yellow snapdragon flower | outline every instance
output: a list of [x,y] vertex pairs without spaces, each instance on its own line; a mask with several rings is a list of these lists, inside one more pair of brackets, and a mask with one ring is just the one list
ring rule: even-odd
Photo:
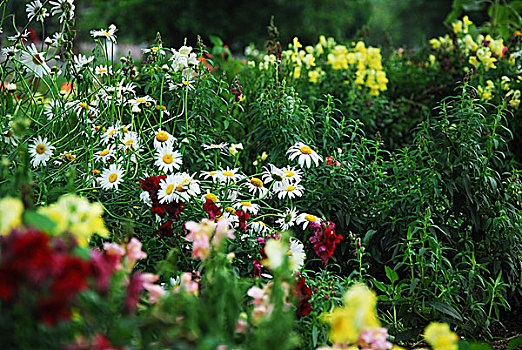
[[454,333],[450,329],[448,324],[444,323],[431,322],[426,328],[424,332],[424,336],[427,342],[432,346],[433,350],[458,350],[458,341],[459,337]]
[[0,235],[4,235],[9,233],[12,229],[21,225],[22,219],[22,215],[24,208],[23,204],[20,199],[16,198],[8,197],[4,197],[0,202]]

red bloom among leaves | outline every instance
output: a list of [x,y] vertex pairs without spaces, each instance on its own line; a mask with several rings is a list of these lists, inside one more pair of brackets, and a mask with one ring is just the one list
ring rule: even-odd
[[311,299],[312,293],[311,289],[306,285],[305,280],[302,275],[296,282],[295,291],[297,298],[297,318],[299,319],[304,316],[311,314],[312,309],[311,305],[309,301]]
[[235,213],[238,216],[239,220],[239,226],[241,231],[246,232],[246,227],[247,227],[246,223],[249,217],[249,214],[240,209],[241,210],[236,210]]
[[212,220],[213,220],[217,217],[221,216],[221,212],[219,207],[210,199],[207,199],[205,204],[203,206],[203,210],[209,215],[209,219]]
[[158,192],[160,185],[161,180],[165,179],[167,175],[156,175],[143,179],[139,180],[141,184],[139,188],[147,192],[148,192],[150,199],[152,203],[151,212],[152,215],[157,215],[163,218],[167,216],[174,221],[179,221],[180,217],[179,215],[183,210],[184,202],[177,202],[160,204],[158,196]]
[[318,257],[320,257],[326,267],[328,260],[333,254],[335,250],[335,244],[340,242],[343,237],[335,233],[335,225],[333,222],[329,222],[328,225],[324,222],[320,224],[316,223],[311,223],[310,226],[314,232],[314,236],[311,237],[310,240],[314,245],[314,249]]

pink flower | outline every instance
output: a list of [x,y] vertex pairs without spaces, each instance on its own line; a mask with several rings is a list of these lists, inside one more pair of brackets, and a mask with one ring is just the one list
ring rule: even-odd
[[190,272],[186,272],[181,275],[181,276],[179,285],[174,287],[174,292],[178,292],[182,287],[188,294],[197,295],[199,290],[199,286],[198,283],[192,280],[192,275]]
[[160,285],[150,284],[144,284],[145,290],[146,288],[149,292],[149,297],[148,301],[151,303],[156,303],[160,298],[166,294],[166,292]]
[[130,268],[134,267],[135,264],[137,260],[143,259],[147,257],[147,254],[141,250],[142,244],[140,241],[133,237],[127,245],[127,260]]
[[235,237],[233,234],[234,230],[232,229],[228,229],[229,224],[228,220],[223,218],[223,219],[218,220],[216,227],[216,229],[212,240],[212,244],[215,246],[219,246],[221,243],[225,238],[234,239]]
[[363,329],[359,337],[358,343],[362,346],[362,349],[371,350],[387,350],[392,348],[393,344],[387,340],[388,336],[387,329],[383,327],[379,328]]
[[104,243],[104,249],[106,253],[111,255],[116,258],[116,263],[114,269],[118,270],[122,269],[121,260],[121,256],[122,258],[125,254],[125,249],[120,245],[116,243]]

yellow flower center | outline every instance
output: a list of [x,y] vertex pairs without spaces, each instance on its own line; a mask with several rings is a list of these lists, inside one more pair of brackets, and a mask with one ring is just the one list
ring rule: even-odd
[[217,196],[212,193],[208,193],[205,195],[205,199],[210,200],[215,203],[216,201],[217,203]]
[[109,154],[109,149],[108,151],[107,149],[102,151],[98,154],[101,156],[107,156],[105,155]]
[[224,174],[222,175],[229,177],[235,176],[234,175],[232,172],[226,171],[222,173]]
[[105,31],[101,33],[106,36],[111,36],[111,34],[109,32]]
[[230,213],[235,213],[235,209],[229,206],[230,207],[226,207],[225,210]]
[[252,207],[252,206],[251,202],[247,201],[243,202],[241,202],[241,205],[248,207]]
[[115,129],[114,129],[108,133],[109,136],[113,136],[115,132]]
[[102,172],[99,170],[95,169],[91,172],[93,172],[93,174],[99,174]]
[[116,173],[112,173],[112,175],[111,173],[108,179],[110,183],[114,183],[117,180],[118,176]]
[[183,186],[184,185],[180,184],[176,187],[176,191],[178,192],[182,192],[186,191],[185,187],[184,189]]
[[161,142],[163,142],[167,140],[168,138],[168,134],[164,132],[160,132],[156,135],[156,139]]
[[126,140],[125,145],[127,145],[128,146],[132,144],[134,141],[135,140],[131,139],[127,141]]
[[157,51],[160,49],[157,47],[152,47],[151,50],[153,51]]
[[309,221],[310,222],[315,222],[317,221],[316,217],[310,214],[309,214],[305,216],[305,220]]
[[74,155],[70,154],[65,154],[64,156],[66,160],[70,162],[74,161],[75,157]]
[[128,128],[124,126],[125,127],[122,127],[123,132],[128,133],[129,132]]
[[300,151],[304,154],[311,154],[312,152],[312,151],[308,146],[304,146],[300,148]]
[[166,189],[166,194],[169,195],[173,192],[174,188],[174,185],[173,184],[169,184]]
[[290,250],[287,254],[290,258],[293,254]]
[[168,154],[165,154],[162,159],[163,159],[163,162],[167,164],[171,164],[173,162],[173,158],[172,155]]
[[295,187],[291,185],[289,185],[287,189],[285,191],[289,192],[295,190]]
[[166,107],[162,105],[159,105],[155,107],[157,110],[161,111],[165,111],[166,109]]
[[79,103],[79,106],[84,109],[88,109],[88,105],[84,102],[80,102],[82,103]]
[[262,180],[261,180],[258,178],[252,178],[250,181],[252,185],[256,186],[254,187],[262,188],[264,184],[263,184]]
[[141,103],[146,102],[146,99],[144,98],[140,98],[136,100],[136,103]]
[[212,176],[217,175],[217,171],[211,171],[209,174]]
[[45,153],[46,149],[45,145],[41,144],[40,144],[36,146],[36,151],[38,154],[42,154]]
[[295,174],[291,171],[286,171],[285,173],[286,177],[293,177]]

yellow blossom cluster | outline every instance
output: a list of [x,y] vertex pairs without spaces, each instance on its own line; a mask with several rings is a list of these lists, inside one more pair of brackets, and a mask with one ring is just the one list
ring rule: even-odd
[[314,83],[318,82],[323,73],[321,69],[312,70],[312,68],[316,66],[316,58],[314,55],[314,48],[308,45],[304,50],[302,45],[299,41],[297,37],[295,37],[292,44],[289,45],[289,50],[285,50],[283,53],[283,58],[285,62],[290,63],[293,68],[292,76],[295,80],[301,77],[302,69],[304,66],[308,71],[309,80]]
[[424,332],[424,336],[427,342],[432,346],[433,350],[458,350],[458,342],[459,338],[458,335],[451,331],[449,325],[444,323],[431,322],[426,328]]
[[70,193],[59,198],[56,203],[46,207],[39,208],[38,213],[47,216],[56,224],[52,231],[47,233],[57,235],[68,232],[75,236],[80,246],[87,246],[89,238],[96,233],[103,237],[108,237],[108,231],[101,216],[103,212],[103,207],[98,203],[91,203],[86,199]]
[[[457,39],[453,40],[448,34],[442,37],[430,39],[430,43],[433,49],[448,52],[452,52],[458,49],[464,53],[468,62],[476,68],[483,68],[486,72],[490,69],[496,69],[495,63],[504,56],[504,43],[502,38],[498,39],[493,39],[489,34],[485,36],[481,34],[473,36],[469,33],[470,26],[474,23],[465,15],[462,20],[458,20],[452,23],[453,30]],[[510,56],[510,64],[513,60]]]
[[483,87],[479,85],[477,88],[478,95],[479,95],[482,101],[487,101],[493,98],[493,91],[495,88],[493,81],[489,80],[486,81],[486,85],[487,86]]
[[358,41],[353,49],[349,49],[345,46],[341,45],[336,45],[328,52],[328,63],[334,70],[348,70],[355,66],[356,72],[355,71],[356,78],[354,82],[359,86],[365,86],[369,88],[372,95],[377,96],[382,91],[387,90],[387,86],[388,80],[382,66],[382,56],[379,48],[370,47],[366,47],[364,42]]

